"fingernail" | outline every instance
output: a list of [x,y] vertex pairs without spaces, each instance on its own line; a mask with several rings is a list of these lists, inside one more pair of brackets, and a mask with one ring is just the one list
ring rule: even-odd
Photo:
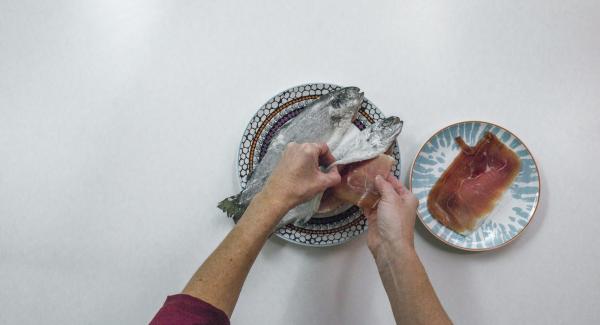
[[375,180],[377,181],[381,181],[383,179],[381,175],[376,175]]

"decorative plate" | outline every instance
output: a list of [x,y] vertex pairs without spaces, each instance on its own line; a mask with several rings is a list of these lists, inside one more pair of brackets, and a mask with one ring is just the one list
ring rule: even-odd
[[[419,200],[418,215],[425,227],[436,237],[445,243],[462,250],[475,251],[491,250],[506,245],[518,236],[529,223],[534,215],[538,204],[540,192],[540,180],[538,170],[534,159],[528,149],[522,141],[509,131],[495,124],[477,121],[468,121],[451,125],[434,134],[422,147],[416,157],[411,170],[409,183],[413,192]],[[459,135],[468,145],[473,146],[488,130],[492,133],[519,156],[521,163],[520,170],[515,180],[499,200],[496,206],[477,230],[467,236],[461,235],[446,227],[433,218],[427,207],[427,201],[430,190],[437,180],[458,154],[460,150],[453,139]]]
[[[342,87],[336,85],[321,83],[312,83],[291,88],[281,92],[273,97],[260,107],[248,124],[242,138],[238,153],[238,175],[241,188],[245,188],[247,177],[265,154],[269,144],[273,138],[282,127],[300,113],[306,105],[321,96]],[[328,217],[311,219],[303,226],[288,225],[275,231],[275,235],[287,241],[297,244],[316,247],[339,245],[356,237],[366,230],[367,226],[366,219],[358,207],[353,206],[342,213]],[[385,117],[379,109],[365,97],[354,125],[361,130],[367,126]],[[400,170],[400,154],[396,143],[393,150],[396,162],[393,168],[394,175],[399,178]]]

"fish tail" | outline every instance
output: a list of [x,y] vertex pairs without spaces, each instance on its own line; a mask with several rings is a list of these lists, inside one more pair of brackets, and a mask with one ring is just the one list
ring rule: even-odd
[[245,211],[248,205],[241,202],[240,197],[241,199],[241,193],[229,197],[223,200],[218,204],[218,208],[227,214],[228,217],[233,218],[234,222],[237,223]]

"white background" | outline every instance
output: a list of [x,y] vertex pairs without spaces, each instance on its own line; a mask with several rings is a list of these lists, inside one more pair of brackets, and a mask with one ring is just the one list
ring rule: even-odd
[[[477,119],[495,122],[514,132],[529,146],[539,165],[542,179],[541,205],[532,223],[514,243],[497,251],[473,255],[446,248],[417,225],[416,248],[447,311],[457,324],[593,324],[600,322],[600,249],[598,209],[600,118],[600,1],[217,1],[0,1],[0,324],[141,324],[149,322],[167,295],[179,292],[195,270],[233,225],[215,207],[219,199],[238,191],[234,170],[237,147],[244,128],[256,109],[275,93],[298,84],[317,81],[359,86],[385,113],[399,115],[406,123],[399,140],[403,161],[403,181],[417,149],[435,131],[458,120]],[[273,239],[268,242],[251,271],[231,321],[236,324],[392,324],[393,317],[363,236],[341,247],[318,249],[298,247]]]

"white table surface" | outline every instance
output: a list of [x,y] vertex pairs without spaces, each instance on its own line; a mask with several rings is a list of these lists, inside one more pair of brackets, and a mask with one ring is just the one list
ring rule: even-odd
[[[542,197],[536,217],[520,238],[505,248],[487,253],[467,254],[448,249],[418,226],[415,246],[448,313],[457,324],[591,324],[600,322],[600,222],[598,218],[600,115],[600,1],[141,1],[41,1],[1,0],[0,9],[0,324],[138,324],[149,322],[167,295],[177,292],[233,225],[214,207],[220,199],[237,191],[234,162],[242,131],[255,110],[272,95],[288,87],[315,80],[362,87],[368,97],[385,112],[403,117],[406,125],[399,139],[403,161],[403,181],[419,146],[437,129],[461,120],[476,119],[493,121],[516,133],[531,149],[541,169]],[[392,324],[393,317],[363,236],[341,247],[318,249],[303,248],[270,239],[251,271],[231,321],[235,324]]]

